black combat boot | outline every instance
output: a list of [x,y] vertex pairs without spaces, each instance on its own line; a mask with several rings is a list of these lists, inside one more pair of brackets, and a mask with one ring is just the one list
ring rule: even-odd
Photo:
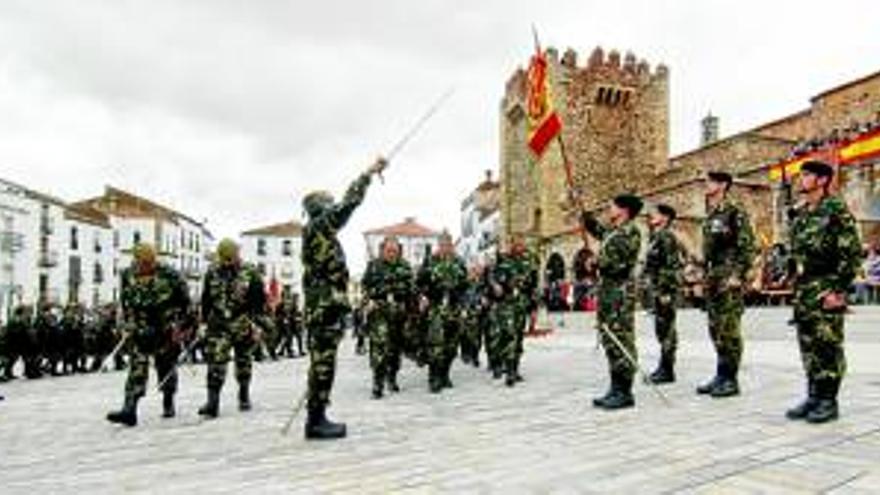
[[240,411],[249,411],[253,408],[250,400],[249,387],[249,382],[241,382],[239,385],[238,402]]
[[809,378],[808,383],[807,397],[799,404],[793,408],[789,409],[786,413],[786,417],[791,420],[796,420],[805,419],[810,411],[815,408],[819,401],[816,389],[815,380]]
[[172,418],[176,415],[174,399],[174,392],[170,391],[163,391],[163,411],[162,418]]
[[612,379],[609,383],[608,388],[604,395],[593,398],[592,403],[594,407],[604,408],[607,401],[614,395],[615,391],[613,378],[612,374]]
[[304,430],[306,439],[313,439],[320,440],[345,438],[347,431],[345,423],[334,423],[326,418],[324,405],[309,409],[307,420]]
[[719,363],[716,368],[716,373],[714,377],[709,381],[701,385],[696,388],[696,393],[702,395],[706,395],[711,394],[712,390],[714,390],[722,380],[721,376],[723,367],[721,363]]
[[635,404],[631,389],[632,389],[633,379],[631,376],[627,377],[616,372],[612,377],[612,395],[606,399],[600,407],[609,410],[615,410],[633,407]]
[[387,381],[388,385],[389,391],[393,393],[397,393],[400,392],[400,388],[397,382],[397,372],[392,372],[389,376]]
[[443,380],[441,376],[437,366],[433,364],[429,364],[429,391],[432,393],[438,393],[442,391],[443,387]]
[[710,395],[714,398],[725,398],[739,395],[740,392],[738,384],[736,367],[726,363],[721,366],[720,380],[716,386],[711,390]]
[[220,389],[214,388],[208,388],[207,393],[207,402],[198,410],[198,414],[208,419],[212,419],[218,417],[219,413],[219,403]]
[[653,371],[649,378],[652,384],[666,384],[675,382],[675,377],[673,361],[670,357],[663,356],[655,371]]
[[807,423],[820,424],[838,419],[839,413],[837,399],[840,381],[836,379],[825,379],[816,381],[816,390],[818,399],[816,404],[807,414],[806,418]]
[[383,396],[383,386],[384,380],[380,374],[374,374],[373,384],[372,391],[372,399],[381,399]]
[[505,381],[505,385],[508,387],[513,387],[517,383],[516,376],[515,364],[511,362],[506,364],[505,376],[506,374]]
[[131,427],[136,426],[137,422],[137,403],[140,398],[134,397],[126,396],[123,406],[121,410],[108,413],[106,417],[107,420],[113,423],[120,424]]

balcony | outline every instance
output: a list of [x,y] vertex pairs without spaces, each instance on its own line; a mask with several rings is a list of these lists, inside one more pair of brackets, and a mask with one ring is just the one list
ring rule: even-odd
[[40,233],[44,235],[52,235],[54,232],[54,223],[50,217],[46,216],[41,216],[40,221]]
[[44,251],[40,253],[38,260],[38,266],[42,268],[53,268],[59,264],[58,253],[55,251]]

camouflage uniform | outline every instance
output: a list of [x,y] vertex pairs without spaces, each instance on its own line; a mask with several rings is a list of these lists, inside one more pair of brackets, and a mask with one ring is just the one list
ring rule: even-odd
[[249,389],[252,373],[253,354],[259,338],[257,326],[266,324],[263,319],[266,305],[266,297],[261,276],[254,266],[238,261],[235,257],[226,262],[220,261],[209,268],[204,278],[201,305],[201,312],[206,324],[205,343],[205,355],[208,368],[207,377],[208,403],[199,411],[203,416],[214,417],[219,413],[219,395],[225,381],[230,352],[234,350],[235,376],[239,386],[239,409],[244,410],[250,409]]
[[822,400],[834,402],[836,417],[836,398],[846,367],[843,344],[844,340],[844,311],[824,310],[822,304],[822,294],[831,291],[847,295],[861,262],[861,250],[859,236],[855,221],[844,202],[839,197],[825,196],[815,209],[801,208],[794,216],[790,231],[792,251],[797,267],[795,288],[794,314],[803,366],[808,382],[809,403],[805,414]]
[[108,420],[133,426],[136,422],[136,405],[139,399],[145,395],[149,372],[149,357],[153,356],[158,380],[170,375],[162,388],[164,399],[164,416],[173,416],[173,396],[177,388],[176,360],[180,345],[174,340],[173,329],[176,321],[189,305],[189,298],[185,282],[177,271],[168,266],[157,265],[153,273],[148,275],[138,274],[133,266],[126,269],[121,273],[120,299],[124,325],[133,344],[130,352],[129,371],[125,386],[125,402],[122,410],[108,415]]
[[650,284],[654,316],[656,337],[660,346],[661,356],[657,369],[652,375],[652,379],[658,382],[674,381],[674,368],[677,346],[676,311],[682,280],[681,275],[683,266],[680,245],[670,227],[666,226],[651,232],[646,258],[646,274]]
[[496,310],[496,324],[498,328],[498,339],[495,344],[501,364],[507,376],[506,381],[508,386],[512,386],[517,381],[521,380],[519,373],[519,364],[523,349],[523,337],[529,313],[537,306],[537,295],[538,275],[537,270],[528,255],[500,254],[490,276],[492,286],[497,285],[501,290]]
[[482,275],[477,279],[469,279],[465,297],[465,311],[464,326],[461,338],[461,357],[464,362],[479,368],[479,356],[483,343],[489,306],[486,294],[486,289]]
[[377,398],[382,397],[383,385],[387,379],[390,391],[398,391],[396,377],[401,365],[402,339],[407,317],[407,309],[413,296],[414,288],[413,272],[408,262],[401,257],[390,260],[379,258],[370,261],[362,278],[362,286],[365,296],[371,303],[372,308],[367,315],[367,332],[370,344],[370,362],[373,373],[373,395]]
[[307,405],[309,412],[306,428],[306,437],[328,438],[346,435],[344,426],[334,424],[326,419],[325,410],[330,399],[335,373],[337,348],[342,336],[344,319],[350,308],[347,298],[349,275],[343,249],[337,237],[338,231],[344,227],[357,207],[361,204],[371,181],[370,174],[364,174],[352,183],[340,203],[335,203],[327,193],[311,193],[304,201],[304,207],[309,217],[303,233],[302,259],[304,270],[303,280],[305,300],[305,314],[310,360],[308,379]]
[[611,381],[609,392],[602,400],[611,398],[615,393],[625,395],[631,402],[631,388],[636,370],[624,353],[608,334],[613,334],[626,350],[632,359],[637,359],[634,327],[635,323],[634,308],[635,291],[633,273],[640,247],[641,234],[632,219],[616,227],[603,225],[589,212],[582,217],[584,227],[595,238],[602,241],[597,261],[599,274],[597,323],[600,328],[601,343],[607,357]]
[[710,210],[702,225],[703,252],[705,264],[706,302],[710,334],[717,356],[717,369],[715,379],[697,389],[699,393],[708,393],[719,397],[738,394],[737,376],[743,350],[743,341],[741,333],[741,318],[744,311],[744,291],[755,254],[755,238],[749,218],[741,207],[726,199]]
[[453,387],[449,374],[450,369],[458,350],[464,294],[467,287],[467,271],[464,262],[457,255],[451,254],[447,256],[434,255],[418,274],[418,287],[429,301],[427,337],[427,349],[429,368],[429,387],[432,392],[438,392],[444,388]]

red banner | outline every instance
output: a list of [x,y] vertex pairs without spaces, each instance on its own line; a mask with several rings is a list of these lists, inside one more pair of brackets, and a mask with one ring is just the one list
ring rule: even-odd
[[528,90],[527,99],[528,127],[528,146],[536,156],[540,157],[546,149],[550,142],[558,135],[562,128],[562,122],[554,108],[549,77],[549,66],[545,56],[539,48],[537,52],[531,59],[528,71]]

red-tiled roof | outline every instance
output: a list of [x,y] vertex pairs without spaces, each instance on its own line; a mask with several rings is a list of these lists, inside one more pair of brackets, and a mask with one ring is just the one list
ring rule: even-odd
[[392,225],[380,228],[372,229],[364,232],[364,235],[382,235],[386,236],[391,235],[401,237],[432,237],[439,236],[440,232],[429,228],[416,222],[414,218],[407,218],[402,222]]
[[242,232],[241,236],[257,236],[280,237],[296,237],[302,235],[303,225],[295,221],[291,221],[289,222],[282,223],[256,228]]

